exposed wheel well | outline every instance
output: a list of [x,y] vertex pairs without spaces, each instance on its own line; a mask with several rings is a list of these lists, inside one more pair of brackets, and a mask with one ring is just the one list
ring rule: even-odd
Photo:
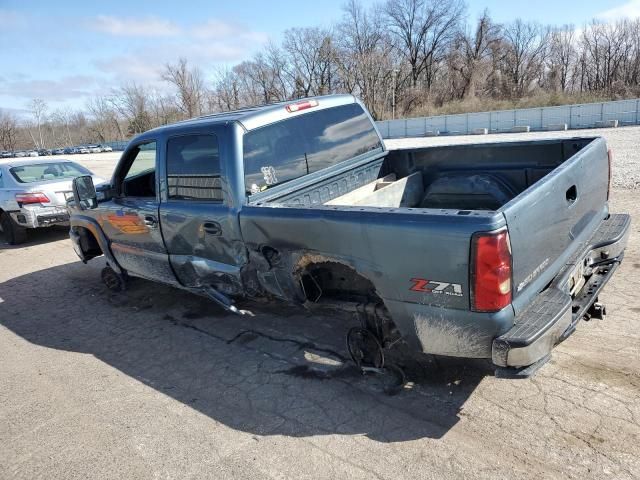
[[88,229],[84,227],[74,227],[79,236],[80,240],[80,246],[85,255],[90,258],[104,254],[97,240],[92,232]]
[[382,343],[399,337],[400,335],[382,299],[378,294],[373,283],[349,265],[336,261],[327,260],[309,264],[305,266],[300,277],[301,284],[307,301],[313,304],[332,306],[347,312],[354,312],[360,319],[363,326],[375,333]]
[[307,300],[314,302],[329,298],[349,302],[365,303],[366,302],[381,301],[372,282],[360,274],[350,266],[340,262],[327,260],[320,262],[308,264],[305,268],[300,278]]

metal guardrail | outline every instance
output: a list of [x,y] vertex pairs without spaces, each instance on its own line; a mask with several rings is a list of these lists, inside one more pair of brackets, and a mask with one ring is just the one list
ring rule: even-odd
[[568,129],[595,128],[616,120],[619,126],[640,124],[640,99],[595,103],[496,111],[390,120],[377,122],[378,128],[384,139],[437,135],[466,135],[486,129],[488,133],[505,133],[528,126],[531,131],[559,130],[566,124]]

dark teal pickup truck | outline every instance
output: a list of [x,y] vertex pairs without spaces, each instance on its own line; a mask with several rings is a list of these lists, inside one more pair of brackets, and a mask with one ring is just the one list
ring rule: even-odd
[[229,311],[242,314],[233,301],[244,296],[281,299],[311,308],[319,306],[359,316],[363,328],[350,330],[347,341],[353,358],[362,365],[381,366],[382,350],[398,343],[431,354],[490,359],[506,375],[529,375],[547,360],[554,346],[572,333],[580,320],[605,315],[597,296],[622,261],[630,224],[629,215],[608,213],[611,156],[603,138],[576,138],[387,150],[368,112],[354,96],[336,94],[206,116],[150,130],[130,142],[109,183],[95,188],[89,176],[75,179],[69,232],[76,251],[84,262],[103,254],[108,262],[102,277],[111,288],[122,288],[128,276],[142,277],[205,295]]

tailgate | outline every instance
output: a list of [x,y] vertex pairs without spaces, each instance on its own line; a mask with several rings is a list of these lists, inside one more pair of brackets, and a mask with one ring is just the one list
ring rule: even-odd
[[[603,138],[596,138],[546,176],[516,197],[502,208],[507,222],[511,242],[513,263],[513,304],[516,314],[529,303],[531,299],[547,285],[575,252],[582,248],[607,213],[608,159],[606,143]],[[557,146],[567,151],[578,148],[569,140]]]

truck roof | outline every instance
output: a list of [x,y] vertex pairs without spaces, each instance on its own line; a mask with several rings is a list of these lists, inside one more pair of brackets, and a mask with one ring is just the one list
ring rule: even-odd
[[[146,133],[170,130],[177,130],[183,127],[206,124],[216,124],[230,122],[238,122],[248,131],[272,123],[299,115],[319,110],[358,102],[353,95],[340,95],[329,95],[304,98],[241,109],[233,111],[204,115],[199,117],[155,128]],[[317,105],[307,109],[290,112],[286,106],[305,101],[316,101]]]

